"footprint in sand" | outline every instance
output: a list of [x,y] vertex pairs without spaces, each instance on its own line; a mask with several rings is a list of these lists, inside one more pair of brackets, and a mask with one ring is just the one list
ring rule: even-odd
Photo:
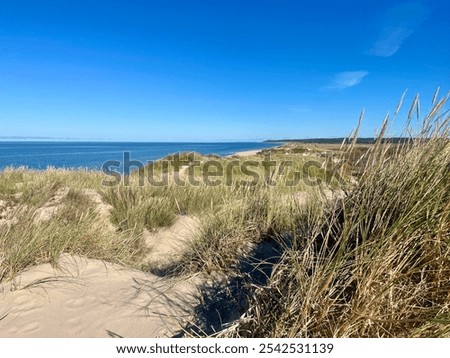
[[31,302],[26,296],[19,296],[14,300],[10,310],[9,309],[9,314],[19,314],[22,316],[24,316],[31,313],[37,309],[36,303]]
[[70,299],[66,301],[66,308],[69,309],[78,309],[86,305],[86,298],[80,297],[81,298],[76,298]]
[[23,333],[29,334],[30,333],[32,333],[38,331],[40,327],[38,322],[32,322],[27,324],[26,324],[16,331],[20,334]]

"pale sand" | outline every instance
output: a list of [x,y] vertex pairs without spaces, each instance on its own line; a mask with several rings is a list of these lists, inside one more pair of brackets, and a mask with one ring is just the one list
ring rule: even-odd
[[0,286],[0,337],[106,337],[110,336],[137,337],[170,337],[181,329],[180,323],[191,317],[194,306],[198,304],[196,284],[195,279],[169,280],[153,275],[96,260],[90,260],[75,256],[63,255],[60,260],[62,270],[55,270],[48,264],[36,266],[18,276],[13,281]]
[[58,212],[60,208],[60,204],[63,199],[69,191],[69,187],[64,187],[59,189],[53,197],[51,197],[49,201],[44,205],[38,209],[36,211],[34,218],[35,221],[45,221],[49,220]]
[[177,261],[183,253],[195,235],[199,227],[199,220],[189,216],[183,215],[178,217],[177,221],[170,228],[161,229],[155,232],[146,232],[145,239],[147,245],[151,250],[145,261],[153,268],[160,268]]
[[253,150],[241,151],[237,152],[227,156],[225,157],[231,157],[235,156],[240,157],[252,156],[256,155],[262,151],[266,149],[275,149],[284,147],[286,145],[279,145],[277,146],[276,146],[268,148],[262,148]]
[[237,152],[227,156],[227,157],[231,157],[235,156],[240,157],[253,156],[257,154],[258,153],[264,149],[257,149],[255,150],[250,150]]

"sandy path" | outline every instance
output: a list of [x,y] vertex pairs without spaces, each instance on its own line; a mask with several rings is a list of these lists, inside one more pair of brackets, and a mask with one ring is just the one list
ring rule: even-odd
[[55,270],[48,264],[36,266],[18,276],[15,280],[0,286],[0,337],[105,337],[118,335],[125,337],[156,337],[173,336],[180,328],[179,322],[189,318],[193,308],[198,302],[196,295],[196,286],[193,279],[174,280],[162,279],[153,275],[96,260],[89,260],[75,256],[63,255],[60,261],[62,270]]

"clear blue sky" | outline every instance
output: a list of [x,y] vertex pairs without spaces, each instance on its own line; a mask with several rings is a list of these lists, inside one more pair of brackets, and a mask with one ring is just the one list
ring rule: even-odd
[[[345,136],[353,128],[362,108],[367,109],[362,135],[371,136],[388,110],[392,113],[403,92],[407,89],[406,103],[410,103],[417,92],[421,93],[423,110],[427,109],[434,91],[438,85],[445,94],[450,88],[450,4],[447,0],[431,1],[386,1],[214,0],[82,1],[13,1],[0,2],[0,138],[13,136],[147,141],[193,141],[258,140],[272,138],[300,138]],[[398,134],[399,123],[392,125],[391,134]]]

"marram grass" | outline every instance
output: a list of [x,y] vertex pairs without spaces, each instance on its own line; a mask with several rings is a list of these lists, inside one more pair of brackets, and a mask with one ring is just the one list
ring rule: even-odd
[[[267,284],[256,289],[248,310],[236,324],[220,333],[221,336],[238,337],[450,337],[450,151],[448,111],[443,110],[448,96],[435,103],[425,118],[420,132],[403,144],[395,145],[382,140],[387,121],[383,126],[379,140],[367,152],[362,160],[358,183],[349,191],[344,199],[324,207],[319,214],[310,216],[306,222],[300,223],[294,245],[287,247],[281,260],[275,267]],[[347,150],[353,149],[351,144]]]

